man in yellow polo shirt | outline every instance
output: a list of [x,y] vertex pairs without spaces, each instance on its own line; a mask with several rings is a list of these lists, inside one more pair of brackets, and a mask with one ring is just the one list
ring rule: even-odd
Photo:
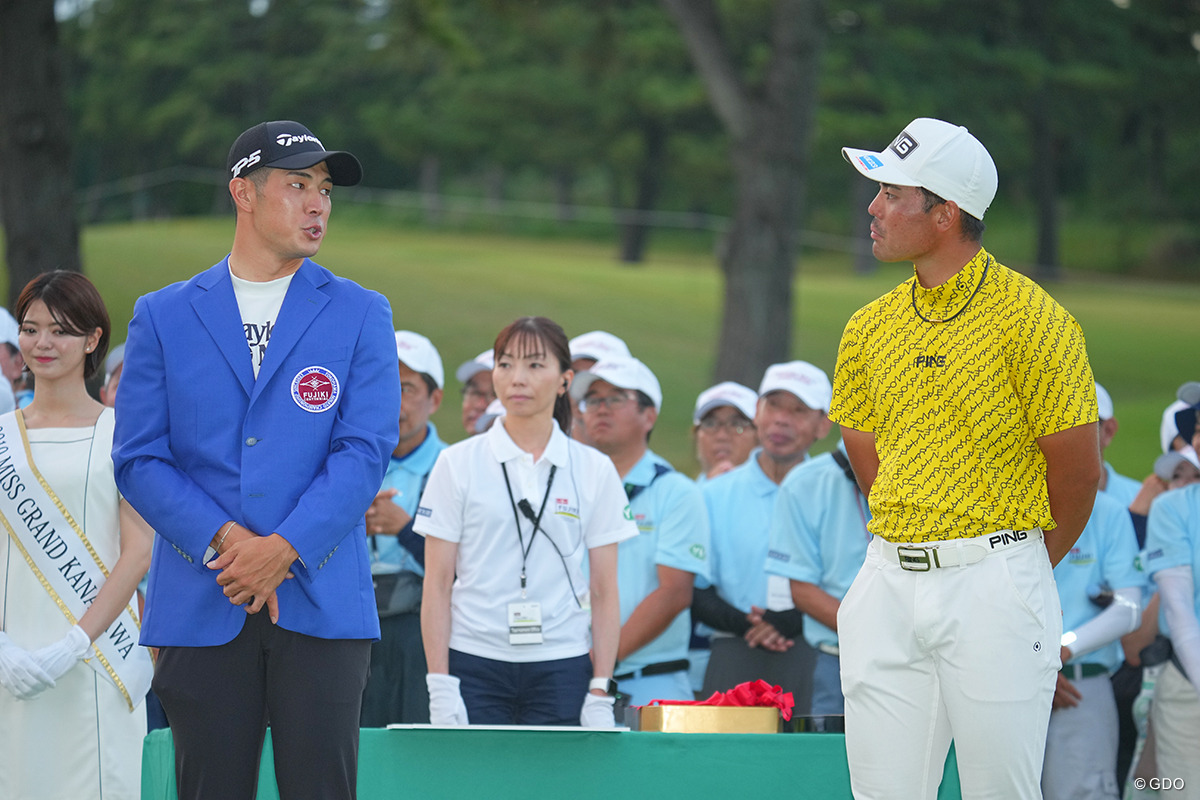
[[871,508],[873,537],[865,563],[841,605],[837,618],[846,709],[846,739],[853,791],[857,798],[935,798],[951,738],[955,743],[964,798],[1037,798],[1051,701],[1060,664],[1061,614],[1051,570],[1077,539],[1090,515],[1100,474],[1096,400],[1082,332],[1073,317],[1031,280],[1001,265],[981,246],[984,213],[996,193],[997,173],[987,149],[964,128],[935,119],[916,119],[882,152],[843,149],[843,157],[881,188],[869,207],[873,254],[883,262],[912,261],[915,276],[857,312],[845,328],[839,351],[830,417],[841,426],[846,449]]

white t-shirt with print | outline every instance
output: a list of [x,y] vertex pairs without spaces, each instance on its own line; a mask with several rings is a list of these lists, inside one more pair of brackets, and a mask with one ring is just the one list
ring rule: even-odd
[[248,347],[251,355],[253,371],[256,379],[264,358],[269,340],[294,273],[271,281],[259,282],[248,281],[234,275],[231,269],[230,273]]

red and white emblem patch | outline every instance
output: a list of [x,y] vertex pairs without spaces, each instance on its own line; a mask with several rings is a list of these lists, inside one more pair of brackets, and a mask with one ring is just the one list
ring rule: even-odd
[[310,366],[299,371],[292,381],[291,391],[294,402],[303,410],[314,413],[326,411],[335,404],[340,392],[338,379],[331,371],[319,366]]

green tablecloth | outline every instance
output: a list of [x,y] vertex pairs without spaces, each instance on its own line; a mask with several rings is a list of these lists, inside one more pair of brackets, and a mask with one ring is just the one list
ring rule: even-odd
[[[361,732],[358,797],[362,800],[389,798],[459,798],[473,796],[492,798],[593,798],[634,797],[739,800],[746,797],[786,796],[852,800],[843,734],[681,734],[642,732],[536,731],[532,730],[420,729],[365,729]],[[159,730],[147,736],[143,755],[142,800],[176,800],[172,745],[169,731]],[[278,799],[269,740],[264,749],[258,794],[259,800]],[[960,798],[956,764],[952,751],[938,800]]]

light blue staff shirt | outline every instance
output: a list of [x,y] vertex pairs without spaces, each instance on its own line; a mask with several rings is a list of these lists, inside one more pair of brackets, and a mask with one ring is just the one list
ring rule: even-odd
[[[618,582],[622,626],[637,606],[659,586],[657,568],[661,565],[689,572],[705,579],[709,577],[708,555],[711,547],[708,517],[700,490],[690,478],[674,470],[655,477],[655,464],[669,466],[668,462],[649,450],[622,479],[626,487],[643,487],[629,503],[639,534],[620,543],[618,553]],[[691,629],[690,609],[684,609],[660,636],[619,663],[614,674],[635,671],[651,664],[687,658]]]
[[[380,490],[397,489],[397,494],[391,499],[411,516],[415,515],[423,482],[433,467],[438,455],[447,445],[439,438],[434,423],[427,423],[426,437],[418,447],[403,457],[390,457]],[[424,570],[413,555],[405,548],[401,546],[395,536],[369,536],[368,549],[372,558],[371,571],[376,574],[408,571],[423,576]]]
[[1104,462],[1103,468],[1107,476],[1105,488],[1103,493],[1116,500],[1127,509],[1141,489],[1141,483],[1133,479],[1116,472],[1109,462]]
[[[1144,592],[1147,584],[1146,577],[1138,568],[1138,544],[1127,507],[1104,493],[1098,493],[1088,522],[1076,543],[1053,571],[1062,610],[1064,632],[1074,630],[1100,614],[1104,610],[1088,598],[1104,584],[1113,589],[1136,588]],[[1073,657],[1068,664],[1087,663],[1100,664],[1113,671],[1124,661],[1119,638],[1096,650]]]
[[779,486],[764,473],[758,460],[761,450],[756,448],[743,464],[704,483],[701,487],[709,517],[712,543],[710,558],[711,580],[697,580],[697,588],[716,587],[718,595],[726,602],[747,614],[752,605],[767,609],[768,593],[768,576],[763,566],[768,551],[769,527]]
[[[1157,572],[1174,566],[1189,566],[1193,574],[1193,601],[1195,614],[1200,618],[1200,484],[1193,484],[1183,488],[1164,492],[1152,504],[1147,524],[1147,535],[1142,557],[1145,572],[1152,577]],[[1159,610],[1159,631],[1170,637],[1165,611]]]
[[[865,528],[871,514],[864,498],[830,453],[823,453],[799,465],[786,476],[780,487],[770,524],[769,549],[765,561],[765,571],[794,580],[813,584],[841,602],[863,564],[871,536]],[[804,637],[811,646],[837,646],[837,633],[806,614],[804,622]],[[844,446],[839,442],[838,448],[845,454]]]

